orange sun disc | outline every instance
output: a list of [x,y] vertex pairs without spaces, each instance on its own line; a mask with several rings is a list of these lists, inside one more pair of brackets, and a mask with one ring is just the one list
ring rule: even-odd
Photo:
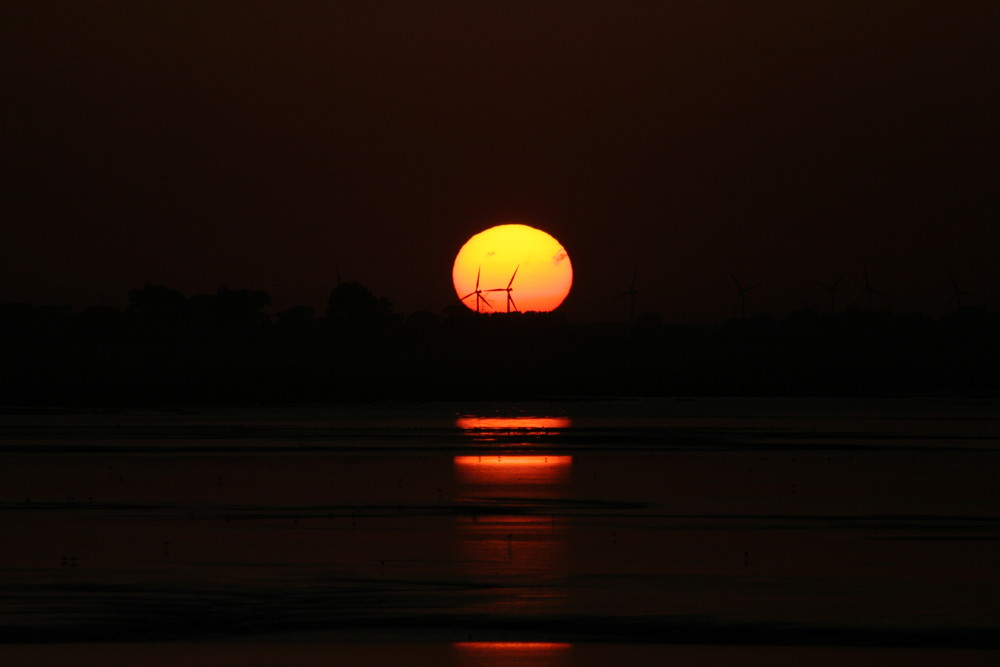
[[503,312],[552,311],[562,303],[570,291],[573,274],[568,253],[556,239],[544,231],[522,224],[505,224],[490,228],[471,237],[458,252],[453,268],[453,282],[458,296],[464,305],[477,312]]

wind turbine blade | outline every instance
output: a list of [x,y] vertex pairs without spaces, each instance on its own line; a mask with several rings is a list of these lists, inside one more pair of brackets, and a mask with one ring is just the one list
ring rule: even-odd
[[833,282],[832,288],[835,289],[837,288],[839,284],[845,276],[846,275],[846,271],[840,275],[834,283]]
[[475,291],[474,291],[464,296],[462,296],[460,300],[464,301],[466,299],[478,293]]
[[481,265],[477,270],[477,276],[475,286],[475,291],[478,292],[479,290],[480,279],[481,269]]
[[517,265],[514,271],[508,284],[507,289],[510,290],[515,277],[519,268],[519,265]]
[[738,290],[742,291],[742,288],[739,282],[735,276],[732,272],[728,272],[731,277]]
[[955,292],[960,292],[957,282],[951,269],[949,267],[948,273],[951,284]]
[[508,297],[507,295],[508,301],[510,306],[512,306],[515,312],[519,312],[519,310],[516,305],[510,293],[508,291]]

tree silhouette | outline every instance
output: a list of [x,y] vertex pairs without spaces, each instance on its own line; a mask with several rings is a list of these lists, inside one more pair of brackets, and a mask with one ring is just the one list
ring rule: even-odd
[[177,321],[185,317],[189,311],[187,301],[181,292],[171,288],[146,283],[143,288],[129,291],[128,296],[128,313],[141,319],[163,322],[170,321]]
[[279,327],[286,329],[303,329],[312,326],[315,321],[315,311],[314,307],[299,305],[277,313],[277,322]]
[[222,333],[251,330],[257,327],[265,320],[266,316],[262,311],[271,301],[269,294],[264,291],[254,291],[246,289],[231,290],[223,285],[215,294],[197,295],[189,300],[193,312],[203,327]]
[[369,329],[387,327],[395,318],[392,303],[384,298],[378,298],[366,287],[356,282],[344,282],[334,288],[328,298],[326,316],[337,328],[358,329]]

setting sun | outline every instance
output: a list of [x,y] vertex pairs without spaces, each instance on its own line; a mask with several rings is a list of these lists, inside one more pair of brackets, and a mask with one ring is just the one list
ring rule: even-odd
[[546,232],[521,224],[506,224],[493,227],[471,237],[459,251],[453,267],[453,280],[457,295],[467,307],[478,312],[552,311],[560,305],[569,293],[572,283],[572,268],[568,254],[559,242]]

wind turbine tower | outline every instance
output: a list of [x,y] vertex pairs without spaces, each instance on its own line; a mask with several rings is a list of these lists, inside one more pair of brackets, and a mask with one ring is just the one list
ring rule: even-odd
[[637,298],[637,268],[633,274],[629,290],[616,295],[613,298],[629,297],[629,321],[634,323],[636,310],[640,307]]
[[519,266],[519,264],[515,269],[506,287],[504,288],[496,288],[484,291],[489,292],[506,292],[506,311],[509,315],[513,306],[513,312],[519,312],[512,297],[512,285],[516,276]]
[[960,309],[962,308],[962,298],[967,297],[974,296],[973,293],[960,289],[960,288],[951,270],[949,268],[949,276],[952,287],[952,294],[951,303],[955,308]]
[[863,297],[867,296],[868,310],[872,310],[872,297],[876,295],[886,298],[885,294],[873,288],[869,278],[866,262],[863,261],[864,289],[855,301],[855,303]]
[[836,297],[839,286],[840,283],[846,274],[846,272],[840,275],[834,283],[828,284],[817,282],[816,284],[830,292],[831,302],[831,313],[835,316],[837,311],[836,304]]
[[732,272],[729,273],[736,287],[738,292],[736,306],[737,310],[740,314],[741,319],[746,319],[746,293],[752,290],[758,286],[757,284],[745,287],[743,287]]
[[475,290],[460,298],[463,302],[468,298],[475,295],[476,299],[476,312],[480,314],[480,305],[484,304],[492,310],[493,308],[492,304],[487,300],[479,286],[480,282],[481,267],[478,268],[476,281]]

